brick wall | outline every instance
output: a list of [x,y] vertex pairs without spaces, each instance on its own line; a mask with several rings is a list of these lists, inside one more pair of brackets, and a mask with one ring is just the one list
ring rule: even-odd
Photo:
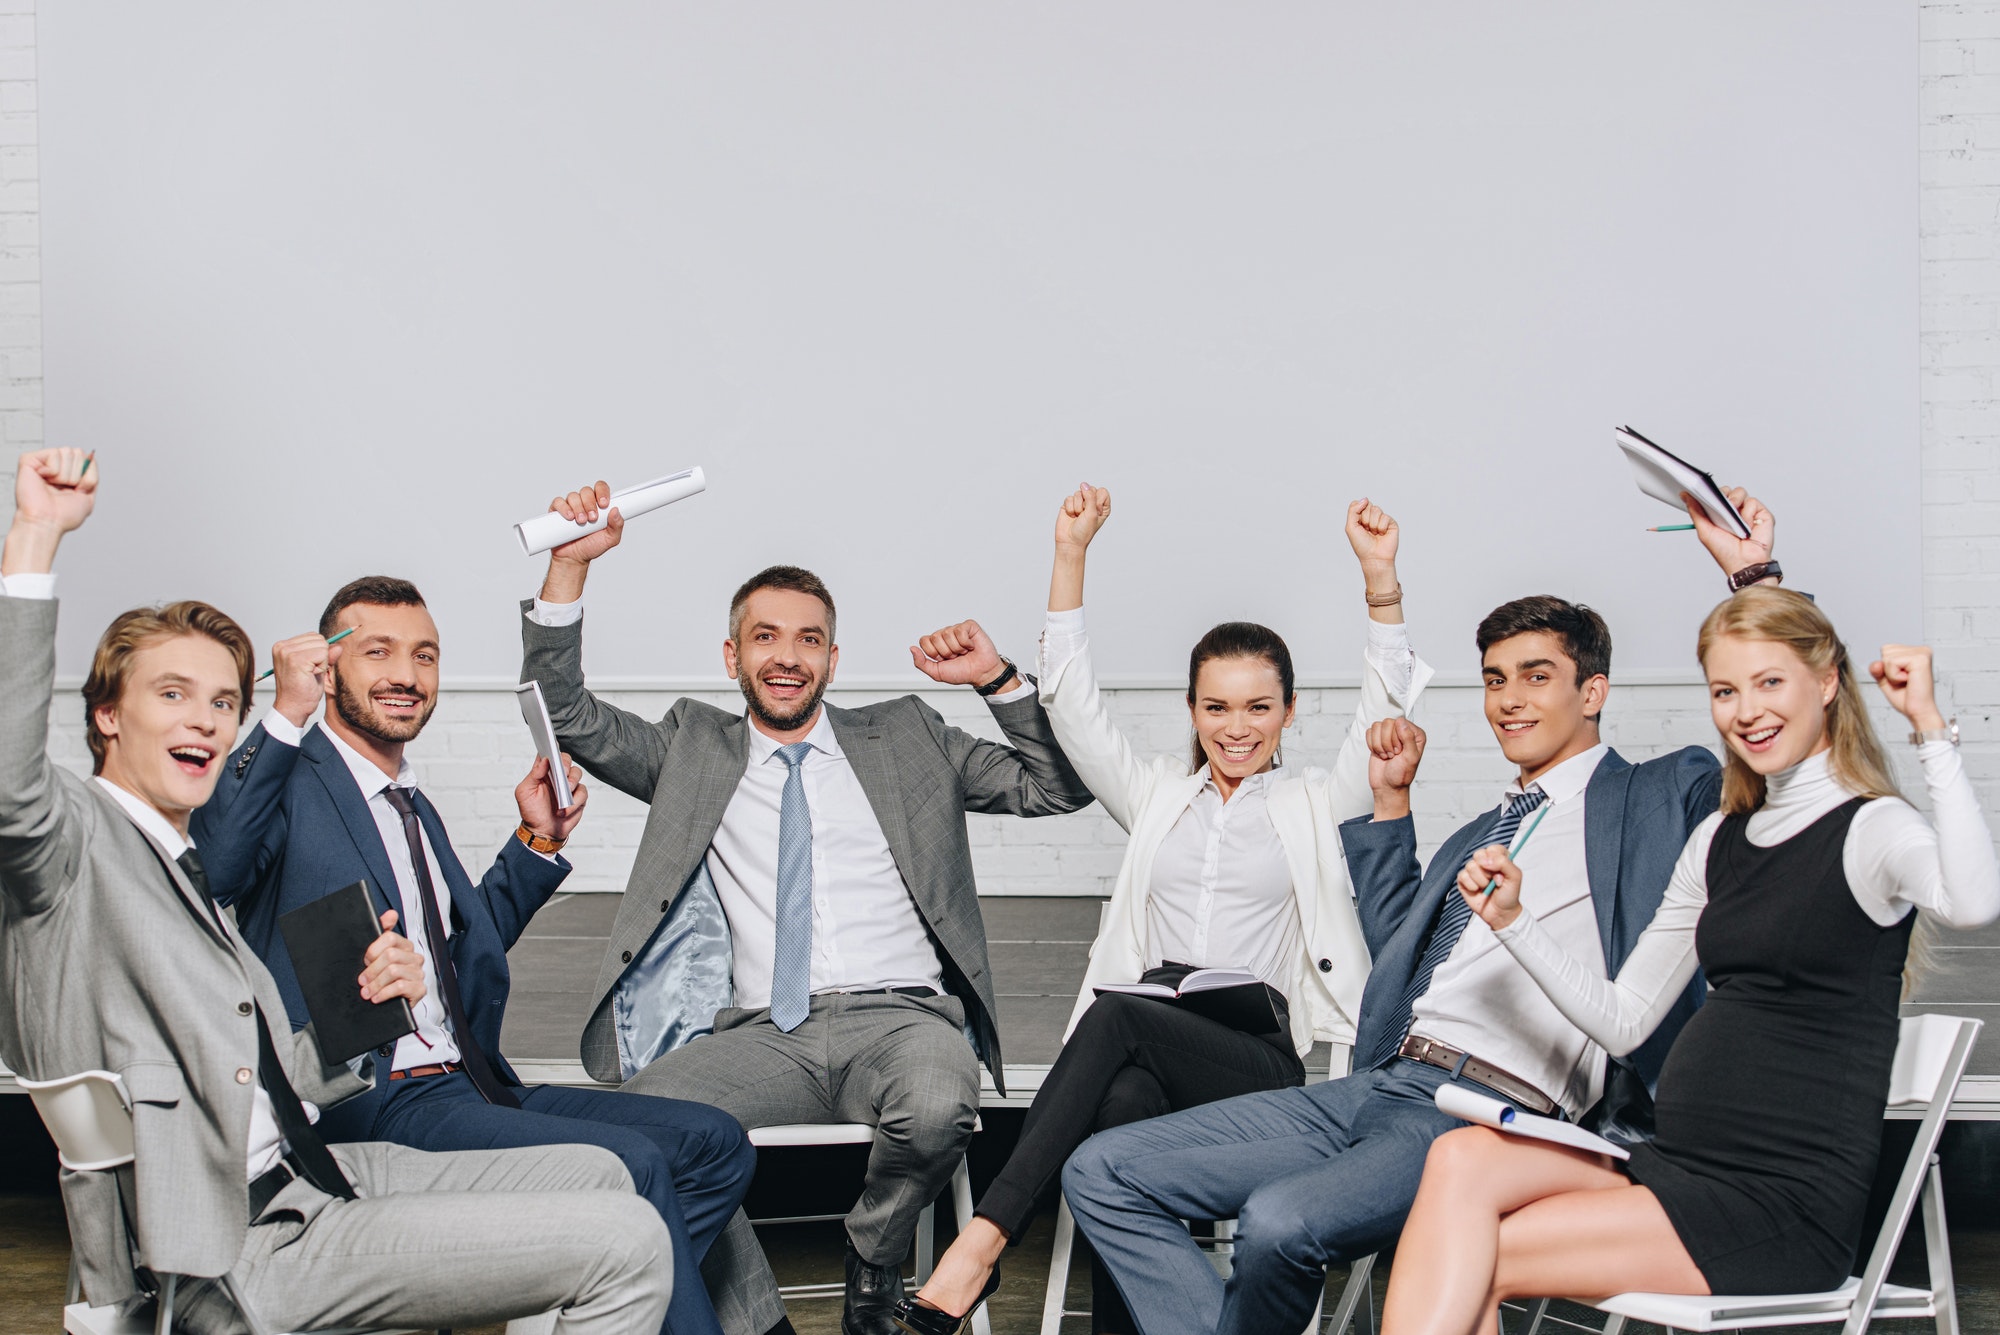
[[[1966,758],[1991,810],[2000,805],[2000,472],[2000,0],[1948,3],[1920,4],[1922,205],[1921,333],[1924,604],[1927,635],[1939,651],[1949,701],[1966,730]],[[0,437],[17,450],[41,440],[34,54],[32,0],[0,0]],[[450,690],[415,756],[466,857],[497,845],[514,823],[510,787],[527,764],[528,750],[511,693],[466,686]],[[971,822],[982,889],[995,894],[1105,893],[1118,866],[1123,837],[1099,812],[1033,822],[975,816]],[[1426,849],[1496,796],[1506,774],[1482,719],[1475,685],[1449,676],[1430,695],[1422,718],[1432,735],[1419,797],[1419,830]],[[1711,738],[1700,689],[1692,679],[1627,682],[1614,691],[1606,738],[1634,760]],[[638,803],[600,791],[574,845],[576,890],[620,890],[642,826]],[[1186,745],[1185,711],[1173,690],[1131,688],[1113,692],[1113,710],[1143,751],[1181,753]],[[1351,687],[1306,689],[1289,753],[1308,763],[1329,763],[1355,699]],[[66,764],[85,765],[79,706],[59,705],[53,745]],[[968,693],[929,695],[945,716],[991,736],[990,718]],[[674,696],[664,689],[615,692],[620,704],[657,717]],[[1458,628],[1419,627],[1420,643],[1439,648]],[[710,686],[703,698],[734,708],[734,692]],[[1884,714],[1878,721],[1889,736],[1902,731]],[[835,704],[872,697],[834,693]]]

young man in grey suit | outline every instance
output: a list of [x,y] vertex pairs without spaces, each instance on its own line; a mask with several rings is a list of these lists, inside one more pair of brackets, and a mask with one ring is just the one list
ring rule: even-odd
[[[620,542],[623,518],[609,509],[609,526],[554,549],[540,597],[524,606],[525,678],[540,681],[561,744],[591,775],[651,805],[645,832],[599,976],[581,1055],[591,1075],[642,1092],[714,1103],[751,1128],[772,1124],[859,1121],[877,1126],[862,1195],[847,1217],[845,1335],[887,1335],[918,1213],[943,1189],[971,1133],[979,1100],[977,1057],[1002,1081],[994,997],[964,818],[966,810],[1036,816],[1081,810],[1092,798],[1062,755],[1033,689],[970,621],[938,633],[954,656],[912,656],[934,681],[976,686],[1012,745],[995,744],[951,727],[914,696],[845,711],[820,704],[837,664],[834,600],[814,575],[794,567],[770,567],[744,584],[732,602],[723,664],[744,693],[747,718],[683,699],[657,722],[611,707],[583,687],[580,598],[590,562]],[[785,1322],[768,1269],[739,1216],[703,1266],[726,1331],[754,1335]],[[579,522],[594,521],[610,499],[602,482],[558,498],[551,508]]]
[[[89,516],[99,475],[78,449],[43,449],[20,459],[15,514],[0,554],[0,1058],[26,1078],[48,1080],[97,1069],[118,1073],[130,1102],[136,1159],[120,1170],[63,1173],[61,1186],[86,1293],[99,1306],[137,1301],[159,1276],[189,1277],[177,1304],[178,1330],[242,1330],[229,1288],[273,1328],[472,1326],[558,1310],[563,1335],[649,1335],[659,1329],[673,1284],[668,1233],[612,1154],[587,1145],[436,1155],[373,1142],[328,1148],[311,1125],[316,1109],[368,1089],[369,1079],[323,1057],[312,1028],[293,1034],[277,984],[212,899],[188,832],[189,813],[207,801],[251,695],[254,653],[240,626],[209,605],[192,601],[122,614],[103,635],[84,694],[96,777],[84,781],[47,758],[57,608],[51,564],[61,539]],[[387,913],[357,979],[364,998],[422,998],[422,963]]]

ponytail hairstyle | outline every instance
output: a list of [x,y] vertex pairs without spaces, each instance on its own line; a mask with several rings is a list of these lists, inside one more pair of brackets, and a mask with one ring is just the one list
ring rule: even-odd
[[[1756,584],[1737,593],[1710,612],[1699,632],[1697,654],[1704,662],[1712,645],[1720,638],[1769,641],[1788,646],[1815,674],[1837,669],[1838,683],[1834,698],[1825,707],[1825,729],[1830,739],[1830,772],[1846,791],[1869,798],[1899,795],[1885,753],[1875,733],[1847,651],[1827,617],[1812,600],[1796,592]],[[1766,781],[1726,745],[1720,809],[1727,814],[1747,813],[1762,806],[1766,793]]]
[[[1196,705],[1198,676],[1202,667],[1211,660],[1238,658],[1261,660],[1273,668],[1279,675],[1284,703],[1288,709],[1295,700],[1295,673],[1288,647],[1277,633],[1262,625],[1248,622],[1226,622],[1213,627],[1197,643],[1190,654],[1187,699],[1190,710]],[[1199,771],[1206,759],[1198,735],[1192,739],[1190,774]]]

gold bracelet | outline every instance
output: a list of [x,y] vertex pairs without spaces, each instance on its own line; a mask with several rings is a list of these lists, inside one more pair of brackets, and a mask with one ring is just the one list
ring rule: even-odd
[[1390,593],[1383,595],[1378,595],[1368,592],[1364,588],[1364,598],[1368,606],[1377,608],[1390,606],[1401,603],[1403,592],[1399,581],[1394,590]]
[[531,830],[524,822],[517,827],[516,837],[534,852],[549,855],[559,852],[566,845],[566,840],[560,840],[538,834]]

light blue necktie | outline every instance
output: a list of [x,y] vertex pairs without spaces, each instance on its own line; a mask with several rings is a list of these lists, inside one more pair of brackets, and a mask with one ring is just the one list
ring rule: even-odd
[[776,753],[789,766],[782,793],[775,912],[776,927],[770,1012],[773,1023],[783,1032],[793,1031],[808,1017],[812,944],[812,823],[802,781],[802,763],[812,748],[806,741],[779,747]]

